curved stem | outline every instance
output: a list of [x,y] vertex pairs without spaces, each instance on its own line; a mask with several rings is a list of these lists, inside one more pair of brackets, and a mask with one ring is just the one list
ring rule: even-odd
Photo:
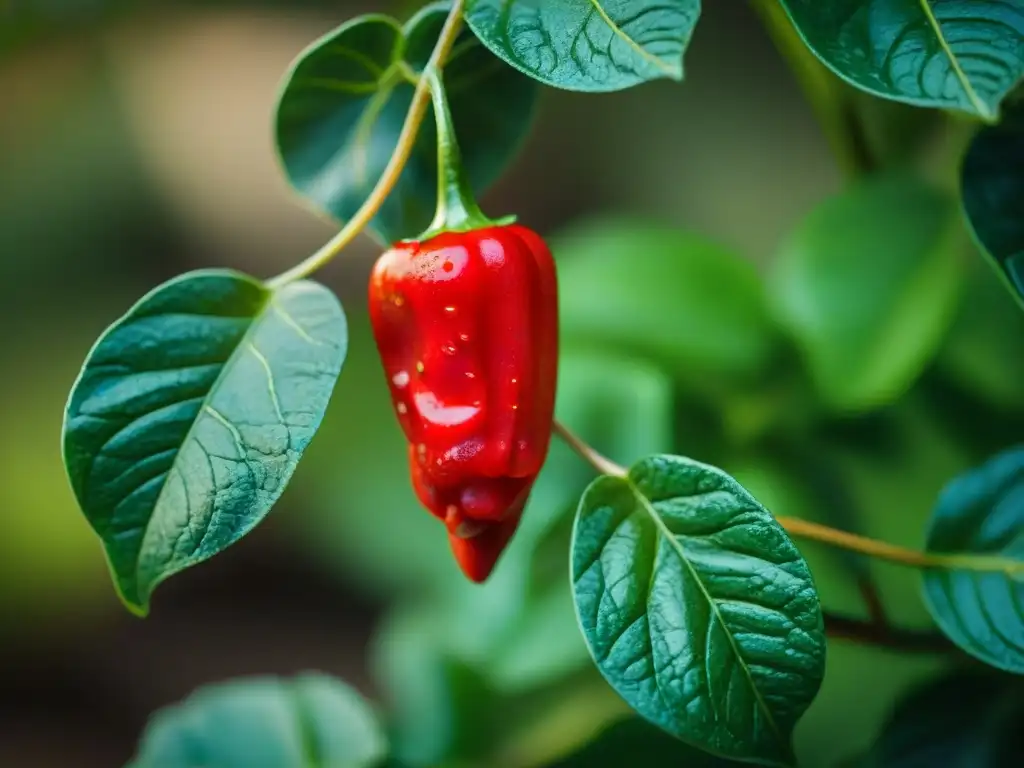
[[[950,553],[932,553],[913,550],[797,518],[776,516],[776,520],[790,535],[806,538],[837,547],[906,566],[927,569],[965,570],[1002,573],[1009,576],[1024,576],[1024,562],[1005,557],[982,555]],[[558,421],[553,421],[553,430],[567,445],[600,474],[621,477],[627,477],[628,470],[604,456]]]
[[[316,252],[299,264],[267,282],[268,288],[275,289],[308,276],[325,265],[355,238],[372,220],[396,184],[410,156],[430,102],[430,89],[427,77],[422,77],[417,84],[395,151],[377,183],[362,205],[333,238]],[[461,29],[465,0],[453,0],[451,8],[440,34],[425,71],[437,70],[447,58]]]
[[761,18],[778,51],[786,61],[803,91],[844,173],[851,178],[871,172],[875,164],[862,121],[850,96],[851,90],[821,63],[802,40],[778,0],[752,0],[751,4],[754,10]]
[[601,454],[576,435],[563,424],[555,420],[553,424],[553,431],[575,452],[586,462],[600,474],[622,477],[627,476],[627,470]]

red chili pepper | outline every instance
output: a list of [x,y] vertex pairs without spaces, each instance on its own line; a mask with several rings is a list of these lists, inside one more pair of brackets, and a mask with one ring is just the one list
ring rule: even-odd
[[558,334],[556,273],[551,253],[539,235],[517,224],[440,234],[423,242],[401,242],[380,257],[371,276],[369,296],[370,319],[398,418],[410,445],[409,458],[413,485],[422,504],[446,525],[453,553],[466,576],[477,583],[486,580],[518,526],[522,511],[549,448],[557,374]]

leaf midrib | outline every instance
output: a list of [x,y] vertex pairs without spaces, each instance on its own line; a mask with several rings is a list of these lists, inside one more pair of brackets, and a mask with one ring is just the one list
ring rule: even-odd
[[[145,612],[149,597],[149,593],[143,598],[139,577],[141,561],[152,523],[157,511],[160,507],[169,484],[170,474],[177,466],[181,451],[193,437],[194,432],[210,405],[213,397],[221,386],[232,363],[246,347],[257,324],[258,319],[265,316],[275,297],[275,293],[251,278],[236,276],[236,279],[245,280],[259,287],[264,294],[264,300],[257,312],[253,314],[249,326],[231,353],[225,360],[220,371],[203,398],[202,405],[196,416],[176,450],[175,456],[166,474],[159,493],[144,527],[135,561],[132,577],[136,600],[135,607]],[[244,457],[240,455],[240,460],[244,461]]]
[[623,31],[613,19],[606,12],[600,0],[589,0],[595,11],[612,31],[618,37],[633,49],[637,54],[657,67],[670,76],[675,76],[675,69],[668,63],[648,51]]
[[[651,502],[635,484],[630,476],[624,478],[631,491],[651,518],[659,532],[670,544],[684,564],[710,606],[714,617],[722,626],[731,648],[747,679],[758,705],[782,747],[786,752],[786,740],[779,729],[771,711],[762,696],[754,680],[751,672],[728,626],[724,621],[715,601],[674,535],[664,522]],[[708,678],[708,692],[711,696],[710,678]],[[657,566],[652,563],[652,570]]]
[[949,61],[955,75],[963,88],[966,95],[974,108],[983,119],[990,121],[995,117],[988,108],[981,100],[960,64],[958,59],[948,44],[938,20],[933,11],[928,0],[918,0],[919,4],[927,22],[933,31],[943,52]]

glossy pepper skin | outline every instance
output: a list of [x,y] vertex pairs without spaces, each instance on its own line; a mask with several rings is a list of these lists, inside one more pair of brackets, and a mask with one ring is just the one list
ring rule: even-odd
[[369,293],[370,319],[397,416],[408,442],[412,484],[421,503],[446,525],[453,553],[467,578],[479,583],[488,577],[519,524],[523,508],[549,448],[557,378],[558,334],[556,271],[551,254],[541,237],[527,228],[513,224],[456,233],[444,233],[422,242],[402,242],[381,256],[372,272]]

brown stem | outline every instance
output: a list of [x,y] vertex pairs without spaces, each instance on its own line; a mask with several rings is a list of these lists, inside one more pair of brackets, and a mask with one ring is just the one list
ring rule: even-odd
[[872,624],[885,630],[888,626],[888,620],[885,609],[876,586],[870,577],[863,577],[858,579],[857,585],[867,609]]
[[824,615],[826,634],[835,639],[845,640],[906,652],[929,653],[960,653],[959,649],[943,635],[935,632],[879,625],[875,620],[867,621],[826,611]]

